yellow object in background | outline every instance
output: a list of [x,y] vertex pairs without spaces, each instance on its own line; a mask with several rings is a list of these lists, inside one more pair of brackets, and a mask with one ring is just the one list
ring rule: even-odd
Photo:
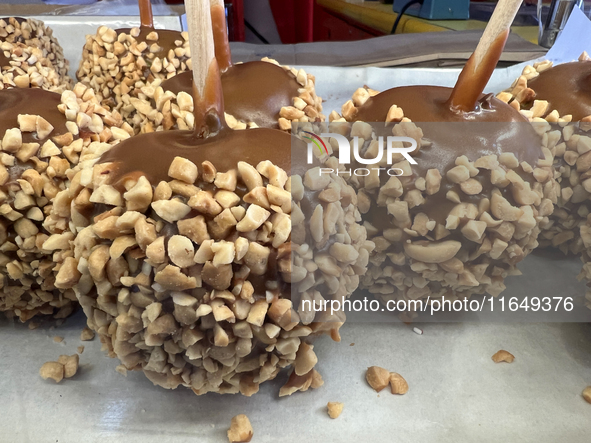
[[[327,9],[383,34],[389,34],[398,14],[392,10],[392,5],[375,2],[351,3],[344,0],[316,0],[317,4]],[[395,34],[472,30],[485,28],[487,22],[476,20],[428,20],[412,16],[405,15],[401,19]],[[538,26],[512,26],[511,31],[531,42],[537,44],[538,32]]]

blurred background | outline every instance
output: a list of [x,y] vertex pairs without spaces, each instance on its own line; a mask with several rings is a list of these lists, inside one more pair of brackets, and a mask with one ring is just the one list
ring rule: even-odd
[[[353,41],[391,34],[399,12],[405,9],[394,30],[396,34],[477,30],[483,29],[497,3],[493,1],[462,0],[226,0],[231,40],[267,44],[287,44],[322,41]],[[591,0],[563,0],[545,1],[540,9],[537,0],[525,0],[512,31],[533,43],[538,43],[539,22],[546,20],[552,6],[558,10],[572,8],[572,4],[579,4],[588,15],[591,10]],[[115,6],[137,8],[136,0],[2,0],[3,4],[36,5],[35,11],[40,11],[66,5],[85,5],[95,12]],[[169,5],[172,11],[178,11],[182,6],[183,0],[154,0],[155,7],[165,4]]]
[[[286,64],[337,66],[426,67],[458,67],[463,65],[475,47],[496,5],[496,1],[462,0],[225,0],[230,41],[235,61],[246,61],[268,56]],[[591,12],[591,0],[525,0],[516,16],[499,68],[542,57],[553,44],[574,8],[588,17]],[[116,26],[115,19],[133,21],[139,14],[137,0],[0,0],[0,15],[34,16],[57,26],[61,41],[67,40],[66,31],[61,29],[68,17],[75,16],[81,18],[74,25],[86,24],[88,29],[80,27],[80,32],[92,33],[96,22]],[[183,28],[184,6],[182,0],[152,0],[156,27]],[[78,48],[72,48],[74,62]]]

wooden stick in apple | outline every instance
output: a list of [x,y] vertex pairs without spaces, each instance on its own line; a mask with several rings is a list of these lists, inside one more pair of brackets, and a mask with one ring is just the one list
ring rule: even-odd
[[150,28],[154,28],[153,21],[153,15],[151,3],[151,0],[138,0],[140,12],[140,22],[142,27]]
[[227,69],[232,66],[231,53],[229,44],[228,33],[225,10],[224,0],[211,0],[211,13],[216,56],[220,70],[223,72]]
[[504,47],[510,31],[510,27],[523,0],[499,0],[499,1],[475,51],[469,59],[459,76],[448,103],[451,109],[457,112],[469,112],[474,110],[477,101],[489,80],[497,64]]
[[195,121],[195,135],[204,138],[218,133],[224,123],[223,95],[220,74],[215,52],[209,0],[186,0],[185,4],[186,8],[190,47],[192,56],[194,109]]

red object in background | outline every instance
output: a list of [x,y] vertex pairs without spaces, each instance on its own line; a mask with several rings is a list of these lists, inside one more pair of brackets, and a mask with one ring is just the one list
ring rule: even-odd
[[371,28],[360,23],[350,18],[322,6],[315,2],[314,17],[314,41],[350,41],[361,40],[375,37],[385,35],[384,33]]
[[283,44],[292,44],[306,42],[312,42],[314,39],[313,25],[314,21],[314,0],[269,0],[270,5],[277,27],[281,40]]
[[228,16],[229,38],[230,41],[239,41],[244,42],[245,40],[244,8],[243,4],[243,0],[231,0],[225,1],[225,5],[228,9]]

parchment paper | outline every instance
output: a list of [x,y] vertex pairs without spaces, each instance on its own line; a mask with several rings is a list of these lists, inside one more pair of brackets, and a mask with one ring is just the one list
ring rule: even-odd
[[[168,391],[154,386],[140,373],[129,373],[127,379],[114,371],[119,362],[105,357],[98,341],[82,342],[78,339],[86,320],[81,312],[56,329],[48,325],[33,331],[3,319],[0,324],[0,442],[15,443],[162,443],[227,442],[226,433],[232,416],[247,413],[254,428],[253,443],[351,442],[370,441],[376,443],[409,442],[557,442],[582,443],[591,440],[591,406],[581,398],[582,389],[591,384],[591,324],[578,323],[435,323],[416,325],[347,322],[342,329],[342,343],[335,343],[326,338],[317,341],[318,368],[326,382],[322,388],[278,400],[277,394],[287,375],[262,386],[261,392],[250,398],[210,394],[199,398],[187,389]],[[395,70],[312,67],[306,69],[316,75],[318,91],[326,99],[325,110],[336,109],[363,83],[377,89],[409,84],[427,83],[452,86],[458,70]],[[507,279],[508,293],[552,296],[559,289],[583,294],[586,286],[575,281],[581,263],[575,258],[544,254],[529,256],[520,267],[525,275]],[[73,354],[81,343],[85,347],[78,375],[57,385],[39,378],[38,371],[44,362],[58,359],[59,354]],[[375,364],[404,375],[411,389],[405,396],[392,396],[387,389],[377,394],[364,382],[365,369]],[[70,55],[85,42],[83,35],[103,22],[87,22],[75,27],[74,22],[58,17],[51,24]],[[496,71],[487,90],[496,91],[507,87],[521,70],[520,66]],[[494,364],[490,357],[501,348],[517,356],[513,364]],[[327,417],[327,401],[344,401],[344,413],[335,421]],[[66,337],[60,345],[52,340],[55,335]],[[423,329],[423,336],[412,332],[413,325]],[[554,285],[544,284],[554,274]]]

